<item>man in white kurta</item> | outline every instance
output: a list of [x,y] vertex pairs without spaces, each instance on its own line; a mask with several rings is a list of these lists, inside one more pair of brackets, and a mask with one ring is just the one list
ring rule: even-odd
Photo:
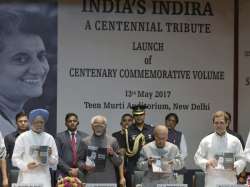
[[244,159],[248,162],[250,163],[250,132],[249,132],[246,143],[245,147],[244,152],[242,155],[243,159]]
[[[184,164],[182,157],[177,146],[169,142],[167,142],[168,134],[168,130],[165,126],[161,125],[159,125],[155,127],[154,131],[154,135],[155,141],[149,143],[144,146],[143,147],[140,153],[140,157],[137,163],[138,170],[142,170],[146,172],[142,180],[143,187],[156,187],[158,183],[159,184],[177,184],[176,177],[173,172],[174,170],[178,170],[182,168]],[[161,160],[161,164],[166,164],[168,168],[168,172],[157,172],[153,171],[152,166],[153,163],[157,162],[157,158]]]
[[[40,185],[43,187],[51,187],[51,180],[49,168],[57,165],[58,161],[58,154],[56,144],[54,138],[49,134],[44,131],[44,125],[48,119],[48,111],[43,109],[37,109],[30,112],[29,117],[32,126],[31,130],[30,130],[19,135],[16,141],[13,153],[12,158],[13,165],[20,169],[17,184],[33,184]],[[35,154],[32,154],[32,150],[36,147],[40,147],[41,146],[49,146],[48,153],[48,163],[40,163]]]
[[[226,132],[227,121],[227,117],[223,111],[217,111],[213,116],[213,123],[215,132],[203,138],[201,141],[197,151],[195,154],[194,159],[195,163],[205,172],[206,172],[205,177],[205,187],[216,187],[217,184],[237,184],[236,174],[239,174],[244,168],[246,164],[244,160],[240,159],[243,151],[242,146],[238,138]],[[225,153],[233,153],[235,160],[233,164],[233,168],[229,169],[218,168],[218,162],[217,157]]]
[[1,161],[0,165],[2,176],[2,185],[3,187],[7,187],[8,185],[7,169],[6,160],[6,148],[4,143],[4,139],[3,139],[1,131],[0,132],[0,163]]

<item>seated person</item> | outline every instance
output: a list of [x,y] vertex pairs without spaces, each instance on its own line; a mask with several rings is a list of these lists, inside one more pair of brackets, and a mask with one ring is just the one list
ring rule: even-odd
[[[142,180],[143,187],[155,187],[159,184],[176,184],[177,182],[173,172],[174,170],[178,170],[183,167],[184,163],[177,146],[167,141],[168,133],[168,129],[162,125],[157,125],[154,130],[154,135],[155,141],[149,143],[144,146],[143,147],[140,153],[140,156],[137,165],[138,169],[145,171],[145,175]],[[154,171],[154,164],[159,165],[163,170],[158,172]]]

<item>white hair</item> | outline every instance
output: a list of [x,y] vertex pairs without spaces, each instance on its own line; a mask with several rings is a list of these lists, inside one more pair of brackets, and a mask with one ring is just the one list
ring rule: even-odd
[[105,116],[99,115],[97,115],[91,118],[91,124],[93,124],[94,123],[96,119],[100,118],[105,122],[103,123],[107,124],[107,118]]

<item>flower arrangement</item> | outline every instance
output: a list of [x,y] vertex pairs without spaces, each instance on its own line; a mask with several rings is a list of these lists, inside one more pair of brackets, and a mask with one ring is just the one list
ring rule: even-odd
[[58,179],[57,183],[57,187],[85,187],[85,183],[83,183],[76,177],[72,177],[66,176],[68,177],[60,178]]

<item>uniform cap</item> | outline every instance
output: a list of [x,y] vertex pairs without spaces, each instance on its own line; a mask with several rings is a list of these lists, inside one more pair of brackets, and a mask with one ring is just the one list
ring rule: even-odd
[[145,109],[148,107],[145,105],[134,105],[130,108],[132,109],[132,114],[135,115],[140,115],[145,113]]

